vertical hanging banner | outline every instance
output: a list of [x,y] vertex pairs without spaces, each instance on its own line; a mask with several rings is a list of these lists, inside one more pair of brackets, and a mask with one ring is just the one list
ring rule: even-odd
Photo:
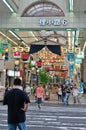
[[75,57],[74,53],[68,53],[68,61],[76,59],[75,58]]
[[5,59],[4,57],[5,61],[8,61],[9,59],[9,53],[10,43],[6,42],[3,42],[2,45],[2,51],[3,49],[5,53],[4,54]]
[[69,53],[68,51],[68,57],[69,65],[69,69],[68,69],[70,77],[74,76],[73,75],[74,70],[74,66],[75,54],[73,53]]
[[73,75],[74,68],[74,64],[70,64],[69,67],[69,72],[71,78]]

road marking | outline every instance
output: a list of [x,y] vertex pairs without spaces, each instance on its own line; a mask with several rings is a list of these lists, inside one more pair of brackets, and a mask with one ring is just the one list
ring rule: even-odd
[[80,119],[78,120],[82,119],[86,119],[86,117],[76,117],[64,116],[60,116],[57,118],[68,119]]
[[72,127],[62,126],[64,127],[60,126],[50,126],[38,125],[27,125],[27,127],[33,127],[38,128],[36,127],[41,128],[57,128],[55,129],[59,128],[59,130],[61,129],[62,130],[86,130],[86,127],[81,128],[83,127]]

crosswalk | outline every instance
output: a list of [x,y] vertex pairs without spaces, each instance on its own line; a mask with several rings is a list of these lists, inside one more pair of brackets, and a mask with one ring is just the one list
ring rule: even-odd
[[[26,114],[26,118],[27,118],[26,122],[27,126],[27,130],[40,130],[38,129],[45,130],[49,130],[47,129],[52,130],[86,130],[86,107],[72,106],[73,107],[69,106],[50,106],[46,105],[42,106],[42,108],[43,109],[39,110],[36,105],[32,105]],[[7,130],[7,108],[2,106],[0,108],[0,130]]]

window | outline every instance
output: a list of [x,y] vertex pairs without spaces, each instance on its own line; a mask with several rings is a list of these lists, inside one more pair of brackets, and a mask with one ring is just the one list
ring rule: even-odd
[[37,17],[41,17],[39,16],[44,17],[53,17],[60,16],[64,16],[64,12],[62,11],[60,7],[52,3],[48,2],[38,2],[40,3],[35,3],[35,4],[27,8],[24,12],[22,16],[23,17],[33,17],[31,16]]

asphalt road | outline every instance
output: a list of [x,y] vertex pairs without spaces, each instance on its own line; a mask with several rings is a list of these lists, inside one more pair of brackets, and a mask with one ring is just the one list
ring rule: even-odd
[[[42,105],[42,106],[41,110],[38,109],[37,104],[33,103],[30,106],[30,107],[27,113],[26,112],[27,119],[26,124],[27,122],[27,130],[86,130],[86,105],[74,105],[76,106],[72,105],[66,106],[61,105],[49,104],[47,103]],[[2,105],[1,103],[0,105],[0,130],[7,130],[7,107]]]

